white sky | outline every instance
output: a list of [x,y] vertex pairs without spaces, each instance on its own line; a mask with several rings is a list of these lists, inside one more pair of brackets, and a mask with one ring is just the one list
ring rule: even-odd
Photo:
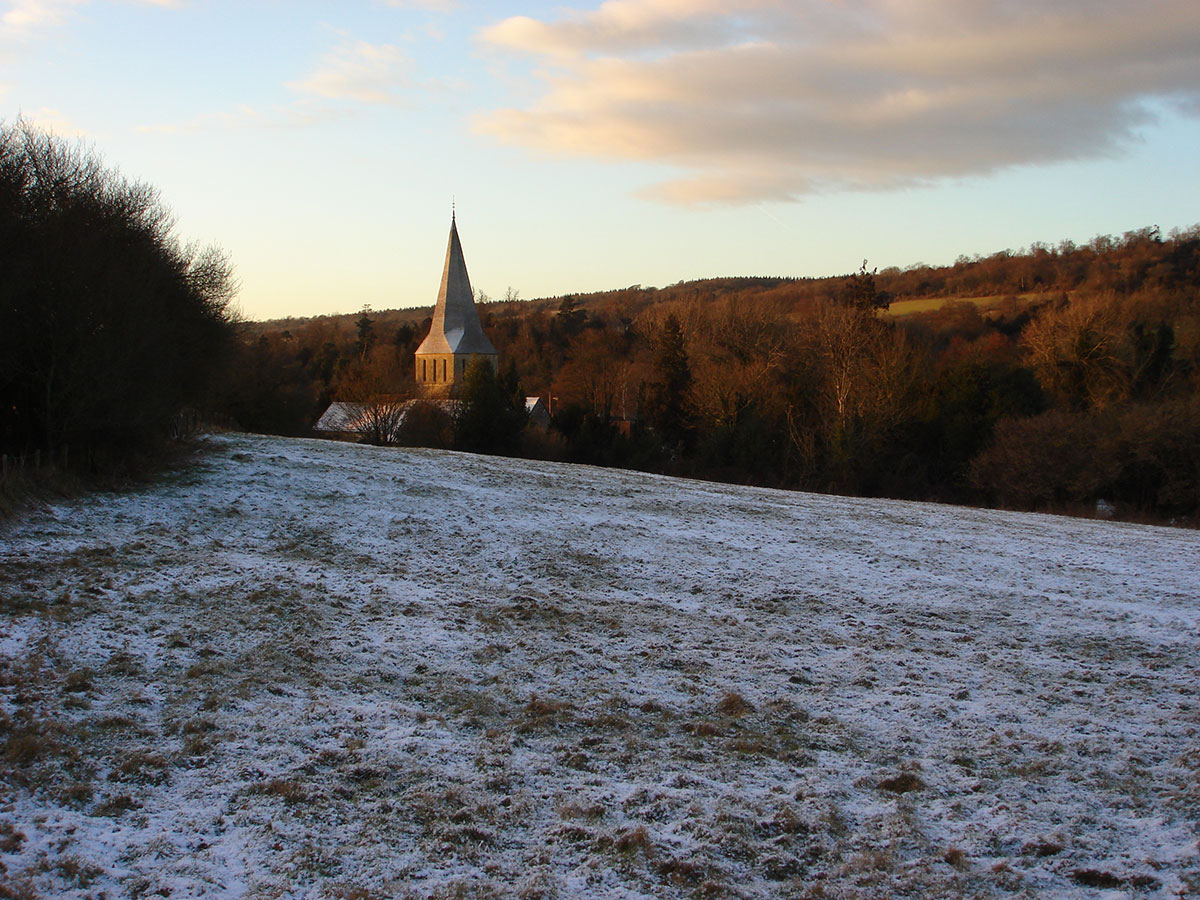
[[825,275],[855,270],[864,257],[879,266],[950,262],[958,256],[1158,225],[1165,230],[1200,222],[1200,5],[1191,0],[1079,0],[986,2],[955,0],[614,0],[601,4],[252,0],[18,0],[0,3],[0,119],[23,116],[65,135],[82,135],[127,176],[155,183],[178,217],[180,237],[219,244],[231,253],[242,283],[241,307],[251,319],[433,303],[453,197],[473,286],[495,297],[511,286],[524,298],[722,275]]

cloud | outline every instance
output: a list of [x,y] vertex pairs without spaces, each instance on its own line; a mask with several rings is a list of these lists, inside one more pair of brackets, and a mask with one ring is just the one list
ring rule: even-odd
[[524,16],[512,17],[486,29],[482,37],[489,43],[528,53],[563,58],[598,52],[621,54],[665,48],[679,49],[727,44],[743,30],[741,24],[744,17],[756,15],[765,20],[771,17],[773,3],[755,0],[610,0],[595,10],[584,12],[569,12],[560,20],[548,23]]
[[610,0],[592,11],[566,11],[559,19],[510,18],[482,32],[487,46],[535,59],[545,88],[539,100],[523,108],[500,109],[478,119],[477,128],[504,142],[556,153],[666,163],[682,169],[683,177],[646,189],[645,195],[673,203],[741,203],[798,198],[816,191],[889,188],[1028,165],[1121,154],[1155,115],[1156,101],[1165,99],[1177,109],[1200,109],[1200,5],[1191,0],[1011,0],[1007,3],[952,0]]
[[142,124],[135,129],[142,133],[175,134],[187,134],[218,130],[273,129],[301,128],[337,120],[345,117],[346,112],[334,109],[327,105],[316,105],[301,102],[283,106],[279,106],[264,110],[250,105],[242,105],[231,111],[203,114],[181,123]]
[[25,33],[37,28],[62,24],[71,8],[85,4],[88,0],[12,0],[7,11],[0,18],[0,22],[9,33]]
[[[92,0],[10,0],[8,11],[0,16],[0,33],[11,36],[27,36],[39,30],[64,24],[69,17],[72,10],[89,4]],[[129,2],[164,8],[180,8],[183,4],[183,0],[125,0]]]
[[411,62],[406,54],[394,45],[358,41],[345,43],[326,56],[317,70],[303,80],[289,83],[290,88],[302,93],[327,99],[346,100],[375,104],[401,102],[411,85]]
[[360,104],[406,104],[413,85],[410,60],[403,51],[392,45],[347,40],[325,56],[318,67],[304,79],[287,83],[287,87],[303,96],[291,102],[267,107],[242,105],[231,111],[202,114],[184,122],[145,124],[138,127],[140,132],[174,134],[216,130],[268,129],[298,128],[324,124],[354,114],[343,101],[349,100]]
[[71,123],[57,108],[42,107],[33,111],[22,111],[19,117],[43,130],[62,137],[85,137],[87,132]]
[[423,9],[435,12],[451,12],[459,8],[460,4],[457,0],[383,0],[385,6],[399,8],[408,8]]

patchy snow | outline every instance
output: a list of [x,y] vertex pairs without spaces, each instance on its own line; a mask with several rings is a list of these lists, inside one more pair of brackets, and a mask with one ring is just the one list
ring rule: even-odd
[[0,864],[0,895],[55,897],[827,897],[932,896],[1181,897],[1200,891],[1200,534],[1134,525],[733,487],[619,471],[438,452],[244,436],[214,436],[197,465],[151,488],[54,506],[10,524],[0,536]]

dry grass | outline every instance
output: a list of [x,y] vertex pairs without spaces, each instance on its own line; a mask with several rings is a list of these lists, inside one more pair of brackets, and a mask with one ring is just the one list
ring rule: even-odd
[[[238,438],[254,452],[222,458],[200,494],[181,484],[161,504],[97,523],[86,541],[52,518],[39,519],[37,558],[1,546],[0,617],[27,653],[0,655],[0,769],[17,805],[0,822],[9,896],[220,894],[232,854],[246,863],[246,897],[564,898],[622,893],[666,898],[820,898],[1061,896],[1083,900],[1102,889],[1142,892],[1187,886],[1194,873],[1121,828],[1111,805],[1175,826],[1200,809],[1200,764],[1184,735],[1199,695],[1181,675],[1195,659],[1167,586],[1167,615],[1137,617],[1134,575],[1120,597],[1052,541],[1039,519],[1019,523],[1045,543],[961,560],[934,541],[998,540],[982,513],[955,532],[912,506],[881,507],[883,540],[865,538],[862,509],[845,529],[826,527],[819,500],[671,482],[669,496],[645,479],[564,469],[543,480],[586,513],[577,525],[560,515],[554,534],[526,516],[492,522],[507,505],[500,461],[405,453],[402,467],[356,474],[354,457],[304,457],[321,472],[303,518],[276,508],[280,487],[263,474],[275,443]],[[454,465],[462,490],[421,494],[446,514],[444,528],[420,528],[408,486]],[[611,477],[629,489],[596,491],[593,480]],[[883,590],[864,583],[866,566],[878,566]],[[1094,734],[1094,721],[1120,721],[1120,730]],[[1115,864],[1132,845],[1146,862]],[[57,848],[37,864],[31,845]]]

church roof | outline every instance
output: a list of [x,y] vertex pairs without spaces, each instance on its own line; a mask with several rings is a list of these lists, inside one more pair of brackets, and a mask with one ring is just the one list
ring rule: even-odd
[[482,330],[472,292],[454,217],[452,221],[443,274],[429,334],[418,348],[416,354],[436,354],[443,353],[496,355],[497,351]]

